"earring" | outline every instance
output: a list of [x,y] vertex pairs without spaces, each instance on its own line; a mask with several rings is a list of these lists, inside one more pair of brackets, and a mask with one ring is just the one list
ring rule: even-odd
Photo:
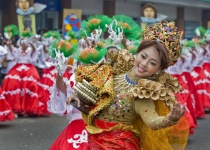
[[155,80],[159,77],[161,73],[157,72],[153,74],[149,79],[151,80]]

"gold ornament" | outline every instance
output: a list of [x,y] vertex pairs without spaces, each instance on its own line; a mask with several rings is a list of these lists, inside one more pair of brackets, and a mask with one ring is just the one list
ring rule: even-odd
[[170,60],[170,65],[173,65],[178,59],[180,55],[181,49],[181,45],[179,41],[181,36],[180,31],[179,32],[177,27],[176,27],[174,22],[172,22],[162,21],[162,22],[151,24],[153,25],[148,26],[144,32],[143,33],[142,40],[149,39],[153,40],[157,40],[161,43],[167,48]]

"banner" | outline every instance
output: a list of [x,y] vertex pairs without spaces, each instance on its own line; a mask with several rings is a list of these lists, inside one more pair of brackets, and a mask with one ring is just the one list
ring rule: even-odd
[[64,9],[63,12],[63,36],[65,37],[67,36],[67,32],[70,30],[71,30],[76,33],[77,36],[79,33],[81,20],[82,14],[82,10],[78,9]]
[[[78,41],[78,39],[74,39],[70,38],[70,40],[67,34],[68,32],[69,31],[73,31],[76,35],[77,38],[79,34],[82,14],[82,10],[78,9],[63,9],[63,35],[65,39],[65,40],[69,40],[69,42],[73,44],[77,43]],[[69,58],[68,61],[68,65],[73,66],[77,63],[73,58]],[[72,69],[71,67],[68,69]]]
[[20,34],[25,30],[31,31],[33,34],[36,34],[35,17],[34,12],[35,12],[34,5],[34,0],[16,0],[16,11],[18,15],[18,20],[19,32]]

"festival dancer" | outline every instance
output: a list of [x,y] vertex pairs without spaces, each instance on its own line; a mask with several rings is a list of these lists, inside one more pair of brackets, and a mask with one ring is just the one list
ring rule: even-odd
[[3,95],[4,93],[5,98],[9,103],[12,109],[16,114],[21,115],[39,115],[39,101],[38,86],[37,82],[39,81],[39,75],[36,69],[32,63],[37,59],[37,55],[36,50],[32,43],[28,43],[28,39],[31,35],[30,31],[25,30],[22,34],[23,38],[21,38],[18,42],[18,43],[20,47],[18,48],[14,48],[9,45],[9,49],[14,56],[15,60],[17,64],[8,72],[2,85]]
[[[75,74],[77,83],[74,89],[75,89],[77,94],[68,98],[67,102],[70,103],[77,101],[79,108],[84,108],[84,104],[90,102],[89,107],[93,106],[90,110],[86,109],[83,116],[87,125],[86,128],[89,133],[87,149],[110,149],[114,148],[119,149],[158,149],[184,149],[187,141],[189,130],[189,125],[183,117],[185,109],[181,104],[176,102],[175,93],[180,91],[180,87],[177,80],[168,74],[161,72],[171,64],[173,64],[178,58],[181,48],[179,41],[179,35],[173,33],[178,31],[173,22],[161,22],[148,27],[143,33],[143,39],[137,51],[136,59],[123,50],[119,50],[118,56],[113,67],[104,64],[87,67],[88,66],[82,66],[78,67]],[[170,38],[164,38],[165,31]],[[169,43],[173,41],[173,45]],[[161,98],[161,102],[157,100]],[[182,128],[179,127],[182,123]],[[159,138],[163,139],[160,142]],[[176,38],[178,40],[172,41]],[[97,95],[94,95],[96,91]],[[170,126],[170,128],[165,128]]]

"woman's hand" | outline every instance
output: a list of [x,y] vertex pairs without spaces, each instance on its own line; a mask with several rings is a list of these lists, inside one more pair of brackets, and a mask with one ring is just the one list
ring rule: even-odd
[[172,109],[171,112],[167,115],[167,119],[173,122],[176,122],[177,121],[184,115],[185,111],[185,105],[186,107],[185,103],[183,106],[182,104],[178,102],[178,103],[175,104]]
[[75,95],[73,95],[71,96],[66,99],[66,104],[69,105],[70,105],[71,101],[74,101],[72,100],[77,101],[78,108],[79,106],[80,108],[80,99]]

